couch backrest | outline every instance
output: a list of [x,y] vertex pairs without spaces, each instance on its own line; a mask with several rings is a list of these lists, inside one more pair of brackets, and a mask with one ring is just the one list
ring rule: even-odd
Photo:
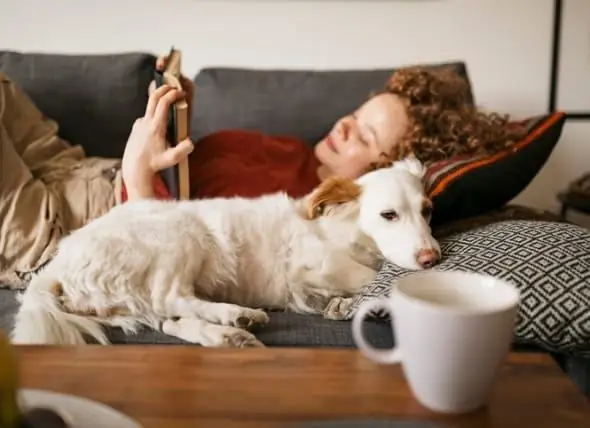
[[[192,136],[195,140],[215,131],[226,129],[246,129],[293,136],[313,144],[325,136],[337,119],[351,112],[369,97],[372,92],[380,90],[396,68],[348,70],[276,70],[214,67],[204,68],[193,77],[196,87],[193,114],[191,121]],[[20,85],[45,115],[57,121],[60,126],[60,135],[70,142],[82,145],[89,156],[121,157],[134,120],[144,114],[148,96],[147,89],[153,77],[156,56],[147,53],[85,54],[25,53],[0,50],[0,71]],[[453,66],[470,84],[466,64],[461,61],[423,64],[430,67]]]
[[57,121],[60,126],[60,136],[73,143],[82,145],[89,156],[121,157],[132,126],[136,118],[143,115],[148,97],[148,87],[153,77],[153,73],[156,57],[145,53],[127,53],[84,55],[44,53],[24,53],[9,51],[0,51],[0,72],[5,74],[22,88],[45,115]]
[[[300,138],[313,145],[327,134],[337,119],[351,112],[367,100],[370,94],[383,88],[387,80],[397,68],[356,70],[273,70],[238,68],[204,68],[195,76],[194,81],[196,86],[194,111],[191,124],[193,137],[198,138],[222,129],[241,129],[258,130],[265,133],[287,135]],[[430,67],[451,66],[470,83],[465,62],[456,62],[423,64]],[[473,103],[473,95],[470,91],[470,98]]]

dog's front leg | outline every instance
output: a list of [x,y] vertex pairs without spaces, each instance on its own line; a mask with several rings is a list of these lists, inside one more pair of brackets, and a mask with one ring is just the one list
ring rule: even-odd
[[365,285],[377,275],[377,271],[356,261],[346,254],[339,253],[330,254],[317,266],[309,266],[303,265],[296,268],[290,276],[291,282],[307,284],[315,288],[321,289],[334,290],[334,295],[355,294]]
[[197,317],[210,323],[241,328],[249,328],[256,325],[265,325],[269,320],[268,315],[262,310],[248,308],[233,304],[212,302],[193,297],[179,296],[172,303],[172,307],[170,311],[170,317],[191,318]]
[[333,297],[324,309],[323,314],[324,318],[328,319],[339,320],[345,320],[350,307],[356,297]]
[[334,296],[351,295],[359,293],[362,288],[376,277],[377,271],[358,262],[353,259],[347,254],[335,253],[327,257],[324,261],[320,272],[324,282],[328,284],[327,287],[331,290],[335,290]]
[[205,347],[235,347],[239,348],[248,347],[265,347],[252,333],[239,328],[214,324],[202,319],[194,317],[187,318],[171,319],[165,320],[162,325],[162,332],[171,336],[177,337],[188,342],[198,344]]
[[328,290],[324,289],[313,289],[304,285],[297,287],[292,287],[293,292],[291,301],[288,308],[298,313],[315,314],[322,315],[328,319],[341,320],[346,319],[346,315],[350,306],[354,300],[356,296],[328,294]]
[[334,319],[344,319],[347,310],[353,299],[361,290],[367,284],[374,279],[378,272],[354,260],[346,252],[335,252],[328,255],[319,266],[298,266],[293,272],[290,279],[292,296],[289,308],[297,312],[320,314],[327,318]]
[[195,294],[195,287],[188,282],[187,278],[180,275],[166,282],[160,281],[152,289],[152,303],[154,311],[160,318],[198,318],[216,324],[241,328],[248,328],[254,325],[266,324],[268,320],[267,314],[261,310],[247,308],[233,304],[212,302],[198,298]]
[[325,261],[322,271],[324,275],[324,280],[329,282],[329,290],[334,290],[330,299],[325,306],[322,312],[324,318],[336,320],[344,320],[351,305],[362,289],[376,277],[377,271],[371,267],[361,263],[346,255],[337,253],[335,257],[328,257]]

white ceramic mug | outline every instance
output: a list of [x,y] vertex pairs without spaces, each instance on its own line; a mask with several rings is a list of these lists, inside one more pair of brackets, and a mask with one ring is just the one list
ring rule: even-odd
[[[462,413],[471,411],[486,405],[493,386],[497,371],[509,352],[513,337],[519,298],[518,289],[507,282],[488,276],[468,272],[431,270],[411,274],[394,282],[391,298],[366,301],[360,306],[353,319],[352,326],[354,339],[361,352],[372,361],[388,364],[401,363],[404,375],[416,400],[431,410],[446,413]],[[391,315],[396,344],[393,349],[377,349],[370,345],[363,336],[362,325],[369,312],[380,309],[388,311]]]

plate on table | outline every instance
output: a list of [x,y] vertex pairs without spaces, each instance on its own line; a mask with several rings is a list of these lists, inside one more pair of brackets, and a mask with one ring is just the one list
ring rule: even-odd
[[118,411],[101,403],[81,397],[44,390],[30,389],[22,389],[20,392],[20,397],[22,409],[26,410],[33,407],[41,407],[55,410],[66,418],[71,428],[143,428],[139,423]]

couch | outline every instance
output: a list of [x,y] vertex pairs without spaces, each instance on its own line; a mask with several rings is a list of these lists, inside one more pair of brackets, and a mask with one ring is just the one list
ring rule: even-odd
[[[296,136],[312,144],[323,136],[336,118],[349,112],[366,98],[370,92],[380,87],[394,69],[317,71],[311,70],[266,70],[230,68],[204,68],[193,77],[196,86],[194,115],[191,119],[191,133],[195,141],[216,130],[232,128],[255,129],[263,132]],[[69,141],[82,144],[89,156],[120,157],[133,120],[142,114],[147,98],[147,86],[151,79],[155,57],[148,53],[119,53],[108,55],[73,55],[0,51],[0,71],[21,85],[43,112],[60,123],[60,134]],[[349,321],[337,321],[283,312],[271,312],[269,324],[256,333],[266,346],[354,347]],[[435,233],[450,234],[503,219],[556,220],[557,216],[519,206],[508,205],[479,215],[442,225]],[[585,394],[590,396],[590,358],[553,352],[552,356]],[[178,344],[183,342],[150,329],[129,337],[113,328],[108,334],[114,344]],[[17,307],[16,292],[6,285],[0,289],[0,329],[10,331]],[[390,347],[393,343],[391,324],[377,319],[366,321],[366,333],[369,340],[378,347]],[[549,352],[535,346],[515,343],[514,350]],[[469,80],[466,65],[461,62],[452,62],[453,66]]]

